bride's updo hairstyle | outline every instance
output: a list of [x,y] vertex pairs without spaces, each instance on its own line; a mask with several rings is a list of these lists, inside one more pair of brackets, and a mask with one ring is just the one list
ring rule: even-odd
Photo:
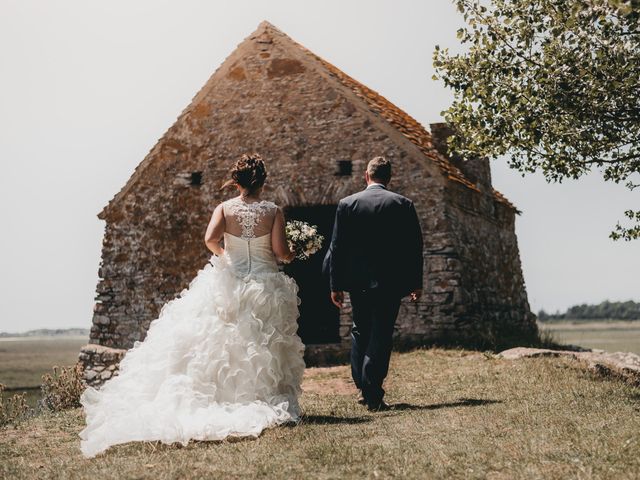
[[248,190],[250,195],[254,193],[263,186],[267,177],[267,171],[261,156],[257,153],[243,154],[241,158],[233,166],[230,173],[231,178],[222,185],[221,189],[234,185],[238,185]]

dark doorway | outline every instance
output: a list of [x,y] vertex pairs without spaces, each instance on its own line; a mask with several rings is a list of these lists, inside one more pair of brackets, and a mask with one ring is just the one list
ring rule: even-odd
[[340,341],[339,332],[339,310],[330,302],[330,290],[328,282],[322,274],[322,265],[324,257],[329,247],[336,209],[336,205],[321,205],[308,207],[289,207],[284,209],[287,220],[301,220],[318,227],[320,234],[324,236],[324,240],[322,249],[305,261],[295,261],[285,267],[285,272],[296,280],[299,287],[298,295],[301,300],[298,334],[305,344],[335,343]]

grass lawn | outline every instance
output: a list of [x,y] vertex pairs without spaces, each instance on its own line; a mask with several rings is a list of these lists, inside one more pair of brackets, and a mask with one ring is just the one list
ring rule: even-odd
[[[88,337],[71,337],[17,337],[0,339],[0,383],[8,387],[37,387],[33,389],[27,390],[27,403],[34,408],[40,396],[39,387],[42,381],[42,374],[51,373],[53,365],[64,366],[74,365],[77,361],[80,348],[88,342]],[[8,391],[3,394],[5,398],[19,392]]]
[[38,338],[24,337],[0,338],[0,382],[9,387],[39,386],[41,382],[41,376],[46,373],[50,373],[53,365],[66,366],[71,365],[77,362],[80,348],[88,342],[88,337],[42,337]]
[[560,321],[554,322],[539,323],[539,327],[550,332],[557,341],[567,344],[579,345],[584,347],[601,349],[611,352],[620,351],[640,354],[640,321]]
[[516,479],[523,478],[640,479],[640,389],[615,381],[595,377],[567,358],[530,358],[509,361],[474,351],[435,348],[393,355],[387,384],[387,400],[396,407],[388,412],[370,413],[356,403],[347,366],[307,370],[301,402],[306,414],[301,424],[268,429],[257,439],[216,442],[191,442],[187,447],[165,445],[158,442],[132,443],[116,446],[90,460],[80,456],[78,432],[84,427],[81,409],[31,418],[14,427],[0,431],[0,479],[56,478],[101,479],[150,478],[156,480],[190,478],[449,478]]

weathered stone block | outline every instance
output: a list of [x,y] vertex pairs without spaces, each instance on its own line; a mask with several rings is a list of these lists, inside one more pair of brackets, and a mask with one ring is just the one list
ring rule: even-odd
[[108,316],[102,315],[94,315],[93,320],[96,325],[109,325],[110,323],[110,319]]

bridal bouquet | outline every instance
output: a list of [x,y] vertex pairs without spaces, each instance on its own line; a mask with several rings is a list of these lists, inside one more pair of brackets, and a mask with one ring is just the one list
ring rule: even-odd
[[295,258],[301,260],[305,260],[321,249],[324,237],[317,232],[317,226],[311,225],[305,222],[297,220],[293,220],[286,223],[285,231],[290,250],[297,252]]

